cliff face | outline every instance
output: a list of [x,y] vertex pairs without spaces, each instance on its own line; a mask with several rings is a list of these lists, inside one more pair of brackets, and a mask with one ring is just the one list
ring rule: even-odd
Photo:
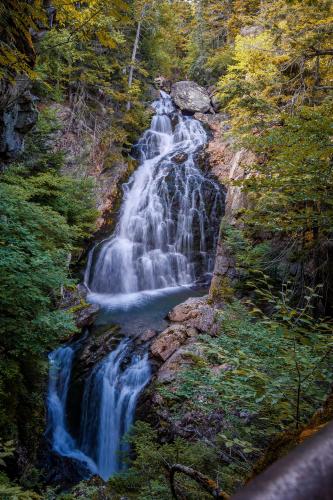
[[[247,177],[247,166],[254,162],[255,158],[254,154],[245,149],[235,150],[232,140],[225,136],[226,129],[228,126],[223,116],[222,119],[213,130],[213,138],[210,142],[207,149],[208,162],[213,173],[222,184],[226,186],[225,213],[224,220],[229,224],[236,227],[241,224],[238,220],[238,214],[249,206],[249,201],[246,194],[242,191],[240,187],[232,185],[232,181],[241,180]],[[213,296],[214,291],[222,287],[226,280],[233,280],[237,279],[237,272],[234,257],[224,242],[223,228],[221,227],[216,255],[215,266],[211,286],[210,295]]]
[[30,93],[30,82],[27,77],[20,75],[12,82],[3,79],[0,83],[0,169],[3,170],[9,162],[16,159],[22,151],[24,146],[24,138],[27,132],[33,128],[37,121],[38,117],[38,113],[35,104],[37,98]]
[[[236,227],[241,224],[238,218],[239,213],[244,209],[249,208],[249,201],[246,194],[242,191],[240,187],[232,185],[233,181],[244,179],[248,174],[247,167],[255,161],[255,155],[246,149],[236,149],[233,141],[228,134],[229,128],[227,115],[223,114],[210,115],[197,113],[196,118],[204,122],[211,132],[212,136],[205,153],[206,157],[206,162],[211,172],[226,189],[225,206],[225,212],[223,220]],[[215,290],[221,288],[226,279],[231,280],[237,279],[237,273],[234,258],[227,247],[224,243],[224,238],[223,229],[221,228],[217,247],[215,265],[210,292],[210,298],[213,299]]]
[[[105,143],[105,130],[102,126],[93,128],[87,124],[76,110],[64,104],[51,105],[61,126],[51,146],[57,151],[65,151],[65,163],[61,173],[71,176],[85,178],[89,177],[94,179],[95,183],[94,191],[96,202],[96,207],[100,215],[97,221],[97,232],[108,233],[114,222],[114,212],[118,207],[122,192],[121,187],[135,168],[135,160],[125,159],[118,154],[115,158],[115,150],[110,131],[107,143]],[[97,122],[107,122],[102,112],[96,112],[93,118]]]

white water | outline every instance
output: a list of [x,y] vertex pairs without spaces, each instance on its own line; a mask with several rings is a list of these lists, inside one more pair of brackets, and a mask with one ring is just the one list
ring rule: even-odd
[[[170,97],[162,92],[162,98],[153,104],[157,114],[152,119],[151,127],[143,136],[137,146],[141,160],[141,164],[126,186],[118,225],[112,237],[95,248],[89,258],[85,279],[87,286],[92,292],[114,294],[126,294],[194,283],[203,274],[212,271],[216,238],[216,227],[222,204],[220,188],[215,182],[203,175],[196,165],[195,154],[207,141],[207,135],[200,122],[190,117],[185,117],[175,111]],[[184,155],[184,161],[177,162],[174,155]]]
[[[212,271],[222,204],[222,198],[219,186],[200,171],[196,164],[196,153],[207,140],[207,135],[199,121],[176,112],[169,96],[162,92],[161,99],[152,104],[156,111],[149,130],[145,132],[137,146],[140,156],[140,165],[126,186],[118,224],[113,235],[99,245],[90,253],[84,281],[91,292],[89,301],[99,303],[103,308],[128,310],[142,306],[154,296],[171,292],[205,278]],[[118,347],[95,367],[86,381],[81,406],[80,437],[76,440],[70,435],[66,415],[67,401],[73,361],[76,350],[76,346],[61,347],[50,354],[50,377],[48,399],[48,431],[54,451],[60,455],[73,458],[84,463],[91,472],[99,474],[105,480],[123,468],[122,454],[128,450],[122,439],[129,430],[133,422],[138,396],[150,379],[150,368],[147,352],[133,353],[131,340],[127,338],[119,343]]]
[[128,353],[129,345],[129,340],[125,339],[118,346],[92,373],[86,384],[83,401],[81,428],[81,448],[88,455],[94,458],[99,475],[106,480],[113,474],[122,470],[122,453],[126,451],[127,447],[122,441],[122,437],[129,431],[133,421],[137,399],[141,391],[150,379],[150,369],[147,352],[142,356],[132,354],[129,364],[124,368],[122,366]]
[[47,402],[48,410],[48,426],[47,433],[51,433],[52,445],[52,450],[62,456],[69,457],[83,462],[90,471],[97,474],[97,469],[95,463],[79,449],[78,449],[74,440],[69,433],[67,429],[66,406],[70,379],[75,349],[69,346],[64,346],[57,349],[49,354],[49,377],[48,398]]

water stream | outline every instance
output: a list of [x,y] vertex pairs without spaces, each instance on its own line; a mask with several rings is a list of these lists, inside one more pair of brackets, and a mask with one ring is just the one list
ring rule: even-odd
[[123,468],[122,454],[128,450],[122,439],[132,425],[138,398],[151,376],[148,354],[145,350],[135,351],[130,331],[137,333],[140,322],[146,328],[153,326],[162,330],[164,318],[169,303],[178,303],[193,293],[193,286],[209,282],[213,266],[223,199],[219,185],[198,167],[198,153],[207,140],[207,135],[200,122],[177,111],[168,95],[161,91],[161,98],[152,104],[155,111],[150,129],[145,132],[136,147],[139,163],[139,167],[124,187],[124,195],[117,226],[110,238],[97,245],[90,254],[85,275],[85,283],[90,292],[87,299],[101,305],[100,323],[116,322],[122,324],[123,339],[113,351],[94,367],[86,380],[81,403],[80,427],[76,439],[70,434],[68,422],[68,393],[77,345],[70,345],[59,348],[50,354],[50,376],[48,398],[48,432],[54,453],[81,461],[93,473],[97,473],[105,480]]

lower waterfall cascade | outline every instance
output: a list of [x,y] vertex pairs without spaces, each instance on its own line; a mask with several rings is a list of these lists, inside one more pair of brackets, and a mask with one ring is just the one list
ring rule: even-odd
[[[126,307],[143,297],[204,283],[208,283],[213,269],[219,224],[223,208],[223,194],[218,183],[198,168],[198,154],[207,141],[207,135],[201,123],[191,116],[185,116],[175,108],[169,95],[161,91],[161,98],[153,103],[154,115],[149,129],[142,136],[135,148],[139,161],[139,166],[124,187],[124,194],[117,225],[111,237],[96,245],[89,255],[85,275],[85,284],[89,292],[87,301],[99,303],[103,307]],[[79,429],[75,437],[71,435],[68,419],[69,388],[71,383],[73,363],[81,343],[70,344],[58,348],[49,355],[48,423],[47,432],[54,453],[80,461],[93,474],[97,474],[105,480],[123,469],[122,454],[129,450],[122,437],[128,433],[134,420],[137,402],[140,394],[152,377],[147,348],[136,352],[132,338],[125,335],[112,352],[95,365],[86,379],[81,400]]]

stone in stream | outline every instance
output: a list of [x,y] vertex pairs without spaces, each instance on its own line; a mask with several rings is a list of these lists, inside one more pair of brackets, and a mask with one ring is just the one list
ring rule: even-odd
[[209,94],[204,88],[200,86],[196,83],[192,81],[181,81],[172,85],[171,92],[171,96],[177,106],[183,111],[190,113],[200,112],[203,113],[211,112],[212,108]]
[[186,153],[182,152],[178,153],[171,158],[172,161],[178,164],[184,163],[187,160],[188,156]]

